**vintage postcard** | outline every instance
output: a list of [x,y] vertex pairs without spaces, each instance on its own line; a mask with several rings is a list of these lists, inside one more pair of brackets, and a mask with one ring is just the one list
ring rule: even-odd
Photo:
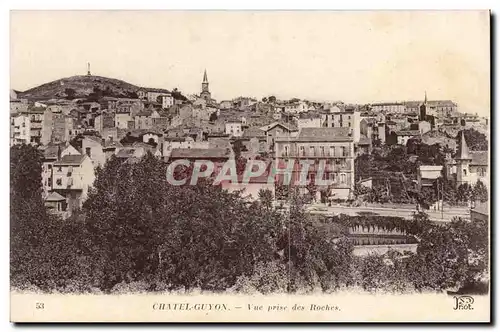
[[10,318],[12,322],[490,322],[490,71],[490,11],[10,11]]

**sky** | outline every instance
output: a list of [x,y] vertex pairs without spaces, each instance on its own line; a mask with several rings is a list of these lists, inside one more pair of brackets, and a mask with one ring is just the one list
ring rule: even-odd
[[490,111],[490,43],[489,13],[485,11],[413,11],[373,12],[295,11],[277,12],[133,11],[12,11],[10,19],[10,48],[11,88],[22,91],[60,78],[86,74],[87,62],[91,63],[91,74],[121,79],[135,85],[171,89],[178,87],[184,94],[200,93],[204,68],[207,72],[213,99],[221,100],[244,96],[260,98],[271,95],[284,99],[295,98],[326,101],[341,100],[347,103],[362,103],[411,100],[422,100],[426,90],[429,100],[450,99],[458,103],[460,111],[488,115]]

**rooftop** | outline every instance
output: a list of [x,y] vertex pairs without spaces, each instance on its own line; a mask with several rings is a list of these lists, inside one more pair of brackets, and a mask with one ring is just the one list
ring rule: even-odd
[[81,164],[86,157],[86,155],[82,155],[78,154],[79,155],[66,155],[59,160],[54,163],[54,166],[77,166],[81,165]]
[[352,141],[353,139],[350,133],[350,128],[342,127],[330,127],[326,128],[302,128],[297,137],[296,141],[317,141],[322,142],[345,141]]
[[194,159],[215,159],[213,158],[222,159],[228,159],[231,155],[231,150],[229,149],[218,148],[200,149],[179,148],[171,150],[170,158],[176,158],[181,159],[179,158]]
[[50,202],[54,202],[65,201],[66,199],[65,197],[54,191],[54,192],[49,193],[49,194],[45,199],[45,201]]

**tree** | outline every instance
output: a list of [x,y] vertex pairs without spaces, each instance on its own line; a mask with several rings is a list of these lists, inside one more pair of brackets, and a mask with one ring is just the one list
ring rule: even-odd
[[268,100],[268,98],[267,97],[263,97],[262,100],[262,102],[266,103]]
[[268,208],[266,209],[270,209],[272,208],[273,198],[273,194],[271,190],[267,189],[260,189],[258,193],[259,198],[264,207]]
[[78,238],[82,233],[78,223],[71,221],[64,223],[56,217],[47,213],[41,196],[42,188],[41,175],[42,171],[41,152],[31,145],[16,145],[11,148],[10,173],[10,189],[11,203],[10,207],[11,281],[11,285],[23,288],[34,286],[46,291],[61,290],[68,286],[70,280],[76,281],[80,270],[77,264]]
[[[488,141],[486,136],[475,129],[473,128],[468,128],[470,129],[465,129],[463,130],[464,136],[468,146],[471,151],[487,151],[488,149]],[[461,139],[461,132],[459,132],[456,139],[457,140],[457,144],[459,144],[459,140]]]
[[275,96],[269,96],[268,99],[269,103],[275,103],[277,99],[276,98]]
[[65,98],[69,100],[75,99],[76,95],[76,91],[74,89],[70,88],[66,88],[64,91],[66,96]]
[[474,222],[456,218],[452,222],[442,225],[431,225],[419,234],[420,240],[416,255],[411,258],[410,266],[415,286],[418,290],[428,289],[441,290],[458,289],[468,283],[476,282],[487,272],[488,252],[488,228],[485,222]]
[[457,197],[460,202],[469,202],[472,200],[473,196],[473,188],[467,183],[461,183],[457,189]]
[[104,96],[104,92],[97,86],[94,86],[93,88],[93,92],[90,93],[87,99],[89,101],[97,102],[98,101]]
[[238,193],[230,193],[216,186],[200,182],[196,185],[175,186],[168,183],[165,176],[167,165],[148,153],[138,164],[123,163],[113,157],[106,164],[104,168],[98,171],[94,187],[84,205],[84,209],[90,242],[89,249],[93,254],[93,267],[102,288],[109,291],[119,284],[145,280],[153,289],[164,287],[171,289],[198,287],[214,291],[223,290],[234,285],[238,276],[253,274],[255,262],[265,263],[271,260],[275,251],[273,236],[280,227],[278,215],[256,203],[249,206]]
[[209,121],[212,122],[216,121],[218,119],[217,112],[214,112],[210,114],[210,116]]
[[306,188],[309,194],[312,201],[314,202],[316,199],[316,194],[318,191],[318,186],[316,185],[314,180],[310,180],[306,187]]
[[489,196],[488,194],[488,190],[482,181],[478,180],[473,189],[473,196],[475,200],[480,200],[478,201],[484,202],[488,201]]
[[187,101],[187,97],[184,96],[181,91],[180,91],[176,88],[175,87],[171,93],[172,97],[176,100]]
[[233,149],[235,156],[236,160],[237,159],[241,156],[241,152],[246,151],[246,148],[243,143],[241,139],[238,139],[234,141],[233,145]]
[[290,209],[288,221],[285,225],[278,242],[278,250],[283,250],[284,254],[281,261],[288,266],[289,274],[289,284],[287,288],[288,292],[295,292],[301,290],[311,290],[320,286],[324,291],[340,287],[349,283],[349,272],[352,259],[352,244],[343,237],[338,227],[329,223],[315,221],[304,209],[303,200],[296,188],[292,188],[290,198]]

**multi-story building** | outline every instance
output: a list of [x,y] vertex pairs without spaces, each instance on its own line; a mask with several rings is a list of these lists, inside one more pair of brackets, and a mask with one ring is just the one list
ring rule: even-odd
[[53,190],[66,198],[70,210],[72,211],[80,207],[87,197],[89,188],[93,183],[95,178],[94,169],[91,159],[87,155],[66,155],[53,164],[52,186]]
[[16,115],[11,118],[11,144],[39,144],[41,143],[43,124],[45,108],[33,107],[24,112],[20,112]]
[[426,101],[427,103],[427,111],[429,115],[433,115],[439,117],[449,117],[456,113],[458,109],[458,104],[450,100],[428,100],[430,101],[423,100],[425,101],[408,101],[403,103],[406,105],[406,110],[409,112],[419,112],[421,105]]
[[179,137],[165,138],[163,145],[163,156],[168,159],[172,151],[176,149],[207,149],[210,147],[210,143],[207,141],[196,142],[192,137],[185,136],[187,137]]
[[115,127],[122,129],[130,129],[129,126],[129,122],[133,121],[133,119],[129,112],[123,112],[125,113],[120,112],[116,112],[118,113],[115,113]]
[[333,106],[329,111],[321,113],[322,123],[321,127],[335,128],[333,127],[352,128],[353,138],[355,143],[359,142],[360,136],[360,118],[361,120],[360,112],[354,109],[341,109],[337,106]]
[[141,99],[146,100],[149,102],[159,102],[161,98],[160,97],[167,95],[171,95],[170,91],[166,90],[167,89],[147,88],[142,88],[137,91],[138,98]]
[[404,103],[396,102],[389,102],[385,103],[377,103],[371,104],[371,109],[373,112],[377,112],[393,114],[401,114],[406,112],[406,106]]
[[72,138],[77,135],[78,131],[75,127],[75,119],[70,116],[67,116],[63,114],[52,114],[52,120],[51,118],[52,123],[51,142],[56,143],[67,142]]
[[232,136],[237,137],[238,137],[242,136],[243,132],[242,130],[242,126],[241,122],[228,122],[226,123],[225,124],[225,133]]
[[[329,188],[329,195],[335,199],[349,199],[354,188],[354,160],[355,156],[352,129],[344,127],[331,127],[329,128],[302,128],[296,138],[277,138],[275,142],[276,163],[280,165],[288,163],[289,159],[295,159],[296,162],[302,160],[313,160],[313,165],[309,167],[308,180],[314,180],[318,173],[319,165],[325,166],[323,171],[324,179],[332,181],[332,185]],[[294,168],[291,175],[291,182],[292,184],[299,180],[301,169]]]
[[106,140],[99,137],[87,135],[83,138],[82,143],[82,152],[86,154],[91,160],[94,167],[101,166],[101,167],[105,164],[106,160],[106,156],[103,149],[105,141]]
[[320,115],[318,114],[314,114],[302,113],[297,120],[298,129],[307,128],[318,128],[322,126],[322,120]]
[[80,153],[78,150],[68,143],[62,143],[58,144],[51,144],[44,146],[40,147],[43,156],[42,161],[42,186],[44,198],[48,193],[52,191],[53,179],[53,164],[58,160],[67,155],[79,155]]
[[174,105],[174,100],[173,96],[170,93],[166,94],[168,93],[161,95],[162,108],[166,109],[169,108]]
[[276,122],[270,124],[259,128],[265,133],[267,144],[267,150],[274,149],[275,145],[275,140],[279,138],[287,138],[293,136],[293,134],[297,132],[296,130],[287,124]]
[[302,101],[296,101],[298,102],[294,102],[285,104],[284,109],[285,113],[294,114],[298,114],[303,113],[308,111],[308,106],[306,102]]
[[151,116],[152,112],[148,110],[144,110],[136,115],[134,118],[135,124],[135,129],[147,129],[147,130],[151,129],[153,125]]
[[381,144],[385,144],[386,140],[386,129],[385,122],[378,122],[376,118],[363,118],[360,122],[360,133],[373,142],[380,141]]

